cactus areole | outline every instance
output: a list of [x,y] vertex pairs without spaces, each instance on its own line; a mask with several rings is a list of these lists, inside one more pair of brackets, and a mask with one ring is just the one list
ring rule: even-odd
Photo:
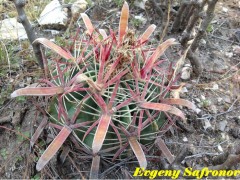
[[175,78],[169,78],[171,73],[163,62],[160,57],[169,46],[175,44],[175,39],[169,39],[164,42],[154,49],[147,44],[149,38],[155,29],[156,25],[150,25],[142,36],[136,37],[135,32],[128,29],[129,8],[127,3],[125,2],[122,8],[119,25],[119,29],[117,33],[111,30],[107,33],[102,29],[96,30],[86,14],[81,14],[84,23],[85,23],[87,35],[79,39],[75,39],[74,50],[74,55],[69,51],[43,38],[37,39],[35,43],[40,43],[57,53],[61,57],[56,60],[53,59],[48,67],[51,75],[51,79],[45,80],[46,87],[35,87],[20,89],[12,93],[12,97],[24,95],[43,96],[52,96],[48,113],[52,123],[62,130],[59,133],[40,158],[37,164],[37,169],[41,170],[53,156],[71,133],[80,145],[93,155],[101,154],[101,157],[107,156],[111,156],[113,160],[125,158],[131,153],[135,155],[141,168],[146,168],[147,162],[144,151],[144,147],[152,143],[163,126],[168,123],[167,118],[175,116],[180,119],[185,120],[183,112],[173,105],[175,104],[189,107],[194,109],[194,105],[184,100],[167,98],[170,91],[175,82]]

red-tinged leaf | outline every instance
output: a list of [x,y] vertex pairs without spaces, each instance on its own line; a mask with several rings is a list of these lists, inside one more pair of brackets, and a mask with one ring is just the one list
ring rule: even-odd
[[160,150],[161,150],[163,154],[167,159],[170,164],[174,161],[174,156],[173,156],[168,148],[164,142],[160,137],[158,137],[155,142],[155,143]]
[[187,107],[195,111],[196,111],[197,108],[196,107],[193,103],[187,100],[183,99],[167,98],[166,99],[162,99],[161,102],[162,103],[164,103],[172,105],[179,105]]
[[15,91],[11,94],[11,98],[12,98],[20,96],[42,96],[53,95],[60,94],[64,93],[64,89],[65,88],[57,86],[59,87],[28,87],[20,89],[19,89]]
[[115,111],[117,111],[123,107],[127,105],[128,105],[133,101],[134,97],[132,98],[127,99],[119,104],[115,107]]
[[144,78],[145,78],[147,73],[150,72],[154,65],[156,61],[164,52],[169,46],[175,44],[175,40],[176,39],[172,38],[167,40],[166,41],[159,45],[153,54],[147,59],[145,64],[143,68],[141,70],[141,77]]
[[144,153],[141,147],[141,146],[137,140],[136,137],[129,137],[129,143],[135,155],[136,156],[140,166],[140,168],[144,168],[144,170],[147,166],[147,161]]
[[126,149],[129,144],[128,142],[126,143],[121,147],[117,150],[119,151],[117,151],[112,159],[112,161],[115,161],[118,156]]
[[140,103],[139,106],[140,107],[146,109],[150,109],[154,110],[167,112],[175,115],[180,117],[184,120],[186,119],[185,116],[182,111],[175,107],[170,105],[159,103],[143,102],[144,103]]
[[104,89],[105,88],[112,85],[113,84],[117,81],[121,79],[123,76],[129,72],[129,69],[124,69],[126,70],[122,71],[116,75],[104,85]]
[[93,129],[99,122],[99,120],[96,121],[88,128],[83,137],[82,141],[84,141],[86,137]]
[[36,168],[38,171],[42,170],[44,167],[57,152],[68,137],[72,131],[72,129],[67,126],[64,126],[62,129],[52,142],[44,152],[40,158],[37,163]]
[[102,35],[103,39],[103,40],[107,38],[108,37],[105,30],[103,29],[99,29],[99,33]]
[[125,2],[122,8],[120,20],[119,27],[119,32],[118,43],[120,44],[122,41],[123,37],[126,33],[128,28],[128,24],[129,12],[129,7],[127,2],[125,0]]
[[40,43],[52,50],[56,52],[58,54],[64,58],[68,60],[72,60],[75,61],[75,58],[68,52],[62,48],[55,44],[49,40],[45,38],[40,38],[36,39],[33,43],[38,42],[36,43]]
[[105,139],[108,129],[111,119],[111,116],[107,114],[103,114],[100,118],[98,126],[94,137],[92,146],[93,154],[98,153],[101,148]]
[[122,147],[122,141],[121,136],[118,130],[112,121],[110,121],[110,125],[113,129],[115,133],[117,136],[118,140],[120,144],[120,147]]
[[139,39],[140,44],[141,44],[147,41],[151,35],[154,31],[156,27],[157,26],[153,24],[149,26]]
[[93,96],[95,101],[96,101],[98,105],[104,113],[107,112],[107,106],[104,100],[101,95],[98,94],[93,92]]
[[100,160],[100,156],[97,155],[93,157],[91,168],[90,172],[90,176],[89,179],[98,179],[99,170]]
[[120,82],[121,81],[117,81],[117,82],[114,88],[113,92],[109,101],[108,108],[111,109],[112,109],[114,102],[116,98],[117,93]]
[[43,119],[37,128],[35,132],[31,138],[30,144],[33,148],[33,146],[39,137],[43,130],[47,124],[48,120],[47,122],[47,118],[45,115]]
[[110,45],[106,46],[108,47],[106,50],[105,55],[105,59],[103,60],[107,61],[111,54],[112,46],[113,46],[113,42],[111,42]]
[[87,29],[87,32],[89,35],[93,35],[92,34],[94,30],[94,26],[93,26],[91,21],[87,15],[88,14],[82,13],[81,12],[81,16]]

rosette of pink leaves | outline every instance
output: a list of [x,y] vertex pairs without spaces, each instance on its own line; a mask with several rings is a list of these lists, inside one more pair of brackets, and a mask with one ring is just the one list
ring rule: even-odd
[[[81,143],[95,128],[95,132],[91,149],[86,150],[92,157],[95,164],[102,149],[110,125],[116,135],[120,145],[113,158],[114,161],[129,145],[138,160],[140,168],[147,168],[147,162],[144,151],[144,145],[140,143],[141,135],[144,128],[154,123],[154,119],[159,115],[159,112],[164,112],[167,118],[171,120],[171,114],[183,120],[187,119],[183,112],[173,105],[178,105],[187,107],[196,110],[195,105],[188,101],[183,99],[166,98],[170,90],[175,87],[174,84],[177,79],[172,78],[172,70],[164,74],[163,69],[159,66],[164,62],[160,58],[169,46],[176,44],[175,39],[171,38],[162,43],[154,50],[147,47],[146,45],[151,35],[157,26],[151,24],[140,37],[135,39],[135,35],[128,29],[129,7],[126,1],[122,8],[118,32],[118,37],[112,30],[108,36],[104,29],[96,30],[87,15],[83,13],[81,16],[86,27],[89,40],[85,43],[86,47],[81,48],[80,53],[78,57],[74,57],[71,52],[61,47],[46,39],[42,38],[37,39],[34,43],[40,43],[58,54],[61,58],[66,60],[63,67],[59,61],[56,64],[56,69],[57,75],[53,73],[51,80],[43,80],[42,83],[45,83],[45,87],[28,87],[14,91],[10,97],[25,96],[54,96],[58,104],[57,108],[58,112],[58,120],[65,119],[59,124],[55,124],[51,123],[52,126],[60,130],[60,131],[39,159],[37,163],[37,170],[41,170],[58,151],[69,136],[77,129],[88,126],[87,130],[81,140]],[[77,106],[73,116],[69,117],[67,110],[64,106],[64,97],[74,92],[86,92],[81,102],[84,102],[91,97],[100,108],[99,118],[95,121],[91,120],[83,122],[78,122],[77,119],[82,110],[81,105]],[[126,126],[122,125],[118,120],[118,126],[114,121],[114,115],[122,108],[134,103],[136,111],[131,110],[131,122]],[[85,74],[91,63],[98,67],[95,79]],[[157,94],[153,101],[149,100],[154,92],[147,92],[151,85],[161,90],[161,93]],[[120,87],[125,86],[125,93],[130,94],[124,99],[119,101],[118,93]],[[42,129],[40,127],[33,136],[31,144],[34,144]],[[164,154],[171,156],[164,142],[161,142],[165,152]],[[76,74],[69,75],[67,79],[65,73],[74,71],[78,70]],[[107,101],[103,94],[112,90]],[[158,78],[166,79],[160,82]],[[170,161],[172,161],[172,157],[167,157]],[[159,128],[153,133],[157,134]],[[90,56],[93,62],[89,62]],[[91,51],[89,51],[89,46],[91,46]],[[144,87],[139,87],[141,83]],[[123,140],[124,135],[126,140]],[[137,58],[141,55],[141,58]]]

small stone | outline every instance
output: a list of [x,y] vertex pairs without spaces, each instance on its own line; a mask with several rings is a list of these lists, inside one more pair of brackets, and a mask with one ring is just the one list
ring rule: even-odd
[[137,7],[141,8],[141,9],[145,10],[145,4],[147,0],[143,0],[141,1],[134,1],[134,5]]
[[82,13],[86,10],[88,3],[84,0],[78,0],[72,4],[71,9],[72,16],[75,22],[79,17],[80,15],[80,13]]
[[22,24],[17,22],[17,19],[15,18],[9,18],[7,19],[2,20],[4,21],[0,21],[0,40],[22,40],[27,39],[27,35],[25,30]]
[[199,103],[202,101],[198,98],[195,98],[194,100]]
[[184,69],[181,75],[181,79],[185,80],[189,80],[190,78],[190,72],[188,70]]
[[222,11],[225,13],[229,12],[228,11],[228,8],[224,7],[222,7]]
[[226,57],[231,58],[233,57],[233,52],[226,52],[225,55]]
[[201,100],[206,100],[206,97],[203,95],[201,95]]
[[218,84],[214,84],[212,88],[212,90],[218,90],[219,88]]
[[224,141],[226,139],[226,135],[223,131],[221,134],[221,137]]
[[219,145],[217,146],[219,151],[222,152],[223,152],[223,150],[221,146],[222,145]]
[[198,115],[201,111],[201,109],[197,108],[196,107],[196,112]]
[[56,30],[52,30],[50,31],[52,35],[57,35],[61,32]]
[[231,98],[228,96],[224,96],[223,98],[225,102],[231,104]]
[[63,9],[61,5],[58,0],[53,0],[46,6],[40,15],[40,17],[38,21],[41,26],[45,28],[51,29],[55,29],[60,30],[66,27],[67,26],[68,18],[67,14]]
[[204,119],[204,126],[203,127],[205,130],[209,128],[212,128],[210,121],[208,119]]
[[206,40],[205,39],[201,39],[200,41],[200,45],[205,46],[206,44]]
[[189,80],[191,75],[192,69],[190,65],[188,64],[187,64],[182,68],[181,79],[185,80]]
[[181,93],[187,93],[188,91],[187,87],[183,87],[181,90]]
[[183,137],[183,142],[188,142],[188,139],[185,137]]
[[219,130],[223,132],[225,130],[227,123],[227,121],[225,120],[221,121],[220,121],[218,125],[219,125]]
[[219,102],[220,104],[223,100],[223,98],[219,97],[217,99],[218,104]]
[[238,54],[236,55],[240,55],[240,46],[233,46],[233,53]]

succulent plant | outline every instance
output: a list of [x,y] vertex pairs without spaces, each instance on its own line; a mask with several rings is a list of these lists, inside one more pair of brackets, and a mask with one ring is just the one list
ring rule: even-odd
[[[169,98],[169,94],[170,90],[176,87],[177,76],[172,69],[171,66],[167,67],[165,60],[161,60],[160,57],[169,46],[176,43],[173,38],[167,40],[154,49],[147,45],[148,39],[155,29],[156,25],[150,25],[141,37],[137,37],[134,31],[128,29],[129,8],[127,3],[125,2],[122,8],[120,19],[118,34],[111,30],[109,32],[110,36],[102,29],[96,30],[86,14],[81,14],[83,20],[86,26],[86,36],[83,35],[79,38],[74,39],[74,55],[69,51],[44,38],[37,39],[35,43],[40,43],[54,51],[58,54],[60,58],[52,58],[48,63],[48,67],[45,62],[46,71],[50,71],[50,78],[41,81],[41,86],[29,87],[17,90],[12,93],[12,97],[21,96],[52,96],[48,111],[51,126],[61,130],[42,155],[37,164],[37,170],[41,170],[56,153],[65,141],[71,134],[75,137],[80,146],[84,147],[85,151],[94,156],[100,153],[102,157],[111,155],[113,160],[119,158],[124,158],[128,156],[129,148],[134,153],[139,163],[140,167],[146,168],[147,162],[144,151],[146,151],[145,145],[154,142],[159,131],[163,127],[168,123],[172,116],[185,120],[184,112],[172,105],[180,105],[195,109],[195,106],[189,101],[182,99]],[[33,135],[32,144],[35,142],[40,130]]]

